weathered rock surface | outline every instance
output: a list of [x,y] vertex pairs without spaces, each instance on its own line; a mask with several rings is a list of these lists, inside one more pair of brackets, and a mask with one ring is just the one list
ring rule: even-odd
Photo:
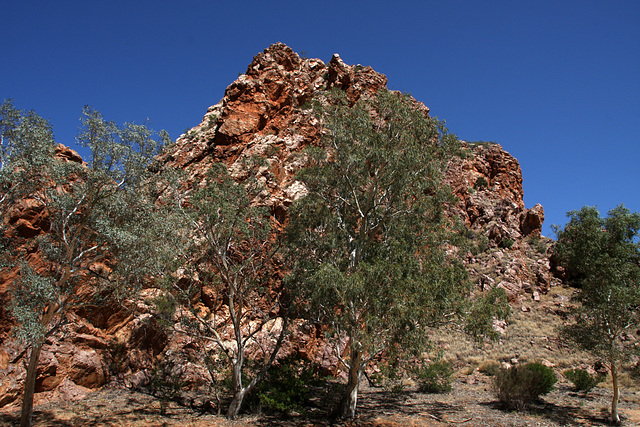
[[[307,104],[318,91],[338,87],[346,91],[350,103],[371,95],[387,85],[387,78],[368,67],[346,65],[337,54],[326,64],[318,59],[303,59],[284,44],[275,44],[256,56],[245,73],[228,87],[222,100],[208,109],[201,123],[182,135],[159,160],[160,167],[178,167],[186,172],[186,187],[195,187],[203,180],[212,163],[223,162],[235,178],[242,179],[247,173],[243,161],[252,156],[262,156],[268,164],[256,172],[266,189],[258,201],[269,207],[279,222],[284,225],[289,205],[307,191],[294,174],[305,164],[299,154],[304,147],[316,143],[319,137],[318,124]],[[152,380],[161,361],[168,377],[179,376],[187,388],[199,388],[216,382],[202,358],[202,354],[215,354],[212,345],[196,341],[182,334],[168,334],[154,321],[152,305],[146,302],[156,291],[148,289],[139,301],[131,302],[134,312],[105,307],[86,312],[72,314],[66,327],[49,338],[41,356],[38,378],[38,395],[77,397],[112,380],[130,387],[144,386]],[[467,156],[449,163],[446,179],[459,201],[449,208],[466,226],[475,248],[464,257],[471,276],[481,290],[501,286],[512,300],[527,298],[533,300],[556,282],[549,272],[548,240],[539,236],[545,213],[540,204],[526,210],[523,202],[522,175],[518,161],[496,144],[466,144]],[[5,308],[8,300],[7,290],[15,278],[10,268],[0,271],[0,407],[19,399],[26,371],[23,347],[9,336],[10,322]],[[285,343],[285,351],[306,358],[315,358],[328,373],[338,364],[335,349],[326,343],[317,327],[300,322],[294,325],[296,339]],[[16,225],[16,237],[28,242],[49,229],[48,220],[34,201],[24,201],[8,214],[7,220]],[[200,295],[203,310],[217,306],[215,292],[205,287]],[[64,161],[83,162],[78,153],[59,145],[55,154]],[[34,252],[31,262],[38,263],[38,255]],[[276,332],[277,322],[269,327]]]

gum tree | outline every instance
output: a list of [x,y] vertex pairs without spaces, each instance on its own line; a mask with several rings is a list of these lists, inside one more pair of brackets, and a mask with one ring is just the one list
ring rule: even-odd
[[317,105],[318,117],[323,127],[324,136],[320,145],[307,152],[308,165],[297,176],[309,192],[292,207],[288,235],[289,243],[293,248],[289,258],[296,261],[288,282],[291,288],[298,288],[310,317],[331,326],[340,363],[348,372],[348,383],[342,400],[340,414],[344,418],[355,417],[360,380],[367,365],[383,352],[389,359],[404,351],[419,351],[426,346],[426,329],[452,320],[459,314],[470,291],[464,268],[446,249],[451,249],[452,223],[444,216],[443,207],[453,197],[441,180],[444,166],[458,148],[457,139],[419,108],[409,97],[395,92],[381,91],[371,100],[361,100],[351,107],[343,94],[339,91],[325,94]]
[[41,212],[46,224],[44,232],[34,240],[41,259],[33,256],[34,245],[26,241],[21,242],[13,224],[8,224],[4,234],[16,236],[1,252],[7,266],[17,266],[18,272],[10,304],[10,311],[17,325],[14,332],[30,348],[20,426],[31,426],[35,382],[39,355],[47,336],[65,321],[66,314],[82,306],[123,299],[141,286],[146,278],[161,275],[168,254],[161,242],[165,241],[161,224],[161,208],[153,203],[153,195],[145,190],[153,187],[147,179],[147,167],[167,139],[166,132],[155,137],[145,126],[129,124],[120,127],[104,120],[100,113],[88,107],[83,110],[82,129],[77,141],[91,150],[91,159],[87,165],[54,157],[55,144],[49,123],[32,112],[26,113],[15,108],[11,102],[4,102],[0,121],[2,133],[2,168],[0,172],[2,203],[14,207],[25,201]]
[[577,298],[580,304],[573,314],[575,322],[563,328],[564,335],[581,347],[606,363],[612,375],[613,391],[611,410],[612,421],[617,424],[621,423],[618,411],[620,366],[634,354],[640,354],[640,344],[637,338],[637,332],[640,327],[640,214],[631,212],[621,205],[609,212],[607,218],[601,218],[597,208],[584,206],[581,210],[568,212],[569,221],[563,229],[556,227],[557,241],[555,252],[566,271],[569,283],[581,288]]
[[[246,395],[258,386],[275,360],[284,340],[288,322],[279,275],[275,268],[281,263],[280,248],[268,209],[255,203],[256,198],[263,189],[251,171],[256,162],[248,162],[246,166],[250,171],[242,183],[236,183],[223,164],[213,164],[204,183],[181,203],[182,219],[187,228],[183,233],[187,241],[182,247],[183,277],[189,279],[173,285],[171,297],[178,303],[189,310],[189,316],[182,316],[179,331],[214,342],[231,372],[231,399],[226,417],[233,419],[239,414]],[[216,296],[217,303],[203,310],[196,295],[204,293],[205,289]],[[247,375],[248,353],[252,353],[250,375]],[[281,322],[279,328],[274,328],[279,318]],[[232,340],[224,338],[228,331]]]

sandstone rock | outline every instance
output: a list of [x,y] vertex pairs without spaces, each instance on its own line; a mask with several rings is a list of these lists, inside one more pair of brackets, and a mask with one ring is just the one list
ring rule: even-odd
[[61,144],[57,144],[55,148],[54,154],[57,158],[67,162],[73,162],[83,164],[83,160],[81,156],[74,150]]
[[[302,151],[321,137],[318,121],[306,104],[321,90],[343,88],[350,103],[370,97],[387,85],[387,78],[368,67],[347,64],[336,53],[326,65],[322,60],[301,58],[288,46],[278,42],[256,55],[244,74],[230,84],[221,100],[207,109],[200,123],[181,136],[158,160],[158,167],[178,167],[186,173],[184,191],[200,186],[212,164],[222,161],[234,178],[241,182],[250,172],[243,162],[253,156],[262,156],[268,164],[254,172],[266,189],[255,202],[268,206],[281,229],[286,224],[289,205],[307,193],[307,189],[294,175],[308,163]],[[80,309],[65,333],[51,337],[46,344],[39,379],[42,398],[52,398],[55,393],[66,398],[81,396],[90,388],[99,387],[112,377],[131,387],[147,385],[159,361],[166,363],[193,388],[202,387],[214,380],[205,366],[203,355],[216,355],[216,344],[199,342],[179,333],[169,335],[154,322],[152,300],[155,290],[146,290],[140,300],[128,302],[136,314],[114,307],[102,307],[93,311]],[[532,237],[538,237],[545,216],[541,205],[526,210],[523,201],[522,176],[519,162],[499,144],[464,144],[468,156],[450,161],[445,178],[459,202],[450,207],[450,214],[458,216],[474,237],[480,249],[465,259],[465,265],[480,289],[504,288],[510,301],[515,302],[527,291],[536,299],[559,281],[551,276],[548,255],[533,250]],[[342,375],[335,347],[324,339],[322,326],[296,321],[283,347],[283,354],[295,354],[318,363],[325,374]],[[0,346],[0,406],[16,400],[20,394],[25,372],[24,359],[11,363],[20,352],[15,342],[5,339]],[[16,225],[16,237],[31,239],[47,232],[50,222],[36,201],[23,201],[8,213],[7,220]],[[9,287],[15,278],[15,271],[0,270],[0,338],[4,338],[10,326],[5,309]],[[205,313],[215,310],[221,320],[228,315],[215,288],[203,286],[196,304]],[[78,153],[61,145],[56,148],[56,156],[63,161],[83,163]],[[266,334],[257,336],[249,351],[257,352],[259,345],[273,345]],[[225,346],[233,346],[231,329],[221,332]],[[35,265],[45,266],[35,251],[28,260]],[[507,324],[497,322],[493,327],[502,334]],[[428,115],[430,109],[416,100],[415,105]],[[268,326],[275,334],[281,326],[277,321]],[[187,315],[178,311],[176,319]]]
[[106,381],[106,367],[100,355],[94,349],[89,350],[84,350],[76,351],[72,359],[71,365],[68,371],[69,378],[76,384],[88,388],[96,388],[102,386]]
[[536,204],[532,209],[526,210],[522,213],[522,217],[520,229],[521,229],[523,235],[527,236],[530,235],[535,235],[539,236],[541,232],[542,225],[544,221],[544,209],[541,204]]

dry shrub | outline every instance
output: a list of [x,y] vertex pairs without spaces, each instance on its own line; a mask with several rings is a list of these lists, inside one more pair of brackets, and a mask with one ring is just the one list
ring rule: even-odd
[[529,363],[524,365],[521,365],[506,369],[500,369],[495,378],[495,390],[496,396],[502,405],[510,409],[521,410],[530,403],[538,399],[542,395],[549,393],[553,388],[557,381],[557,377],[552,369],[539,363]]

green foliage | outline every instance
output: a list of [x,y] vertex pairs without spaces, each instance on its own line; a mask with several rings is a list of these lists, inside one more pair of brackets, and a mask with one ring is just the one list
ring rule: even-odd
[[76,139],[83,146],[91,149],[91,156],[89,164],[91,170],[107,175],[116,182],[119,187],[132,189],[148,176],[148,167],[152,159],[161,152],[162,148],[171,142],[167,132],[163,130],[156,134],[144,125],[138,125],[134,123],[126,123],[120,126],[111,121],[105,121],[101,113],[86,105],[82,112],[82,129]]
[[584,207],[580,210],[567,213],[570,220],[563,229],[555,227],[558,239],[554,251],[561,265],[565,268],[568,283],[582,288],[577,297],[580,304],[572,313],[574,321],[561,329],[563,336],[607,363],[612,375],[614,394],[612,402],[612,417],[614,422],[620,422],[617,412],[618,392],[618,370],[622,362],[629,360],[635,354],[640,354],[640,346],[637,341],[629,338],[629,334],[640,328],[640,214],[631,212],[621,205],[608,212],[608,217],[602,219],[596,207]]
[[492,339],[497,339],[500,335],[493,327],[493,319],[504,319],[508,317],[510,313],[510,308],[505,291],[501,288],[495,287],[494,288],[478,297],[472,304],[466,319],[465,330],[472,336],[479,340],[485,337]]
[[257,399],[262,410],[282,413],[287,415],[295,412],[302,413],[308,408],[311,389],[320,386],[325,383],[326,379],[319,375],[317,367],[294,356],[289,356],[278,361],[271,369],[255,391],[253,399]]
[[296,261],[288,280],[300,293],[310,315],[331,325],[335,338],[348,337],[350,361],[344,361],[353,375],[359,376],[367,362],[383,349],[392,357],[402,352],[418,351],[425,346],[425,328],[443,323],[462,313],[462,306],[470,291],[465,269],[457,259],[446,254],[445,247],[453,234],[443,212],[443,205],[453,201],[453,196],[442,182],[443,170],[448,160],[460,150],[455,136],[448,133],[442,124],[430,119],[406,96],[381,90],[373,100],[361,100],[351,107],[341,91],[325,93],[316,104],[317,114],[326,131],[321,147],[313,147],[307,152],[308,166],[297,175],[310,191],[307,196],[298,200],[292,207],[288,237],[292,250],[289,258]]
[[149,387],[151,394],[160,400],[160,412],[163,416],[166,412],[166,409],[168,402],[176,399],[181,396],[181,390],[185,383],[181,379],[179,373],[172,372],[171,369],[164,361],[160,360],[154,367],[151,372],[151,377]]
[[581,369],[569,369],[562,374],[570,381],[571,381],[574,387],[574,390],[588,392],[605,380],[604,376],[600,374],[592,375],[585,370]]
[[414,371],[414,375],[419,384],[419,391],[427,393],[449,393],[452,389],[452,377],[454,372],[451,364],[440,360],[438,360],[421,366]]
[[5,213],[9,206],[24,195],[29,194],[41,189],[44,181],[43,172],[50,165],[55,146],[52,129],[49,123],[32,111],[26,112],[15,108],[12,100],[7,100],[0,107],[0,206]]
[[[3,265],[18,266],[18,274],[12,290],[11,312],[17,322],[14,332],[32,347],[32,356],[28,366],[23,409],[23,422],[30,418],[37,358],[45,336],[63,322],[69,310],[102,303],[107,299],[118,301],[134,293],[150,276],[161,277],[172,254],[164,243],[169,242],[163,207],[155,205],[149,190],[155,186],[148,171],[152,157],[157,154],[166,138],[166,133],[162,133],[159,140],[152,138],[152,132],[143,126],[128,124],[121,128],[105,121],[100,114],[87,107],[83,111],[82,129],[78,140],[93,151],[89,166],[54,158],[55,143],[49,123],[32,112],[17,111],[9,100],[0,107],[0,203],[5,213],[7,207],[22,199],[40,210],[49,227],[35,242],[43,258],[43,265],[36,269],[28,264],[34,245],[20,245],[20,230],[10,230],[17,236],[9,245],[3,245],[0,255]],[[83,284],[90,284],[92,292],[78,292]]]
[[[273,286],[277,275],[274,268],[280,261],[279,242],[273,235],[274,223],[267,208],[256,204],[255,200],[264,188],[256,178],[256,172],[262,165],[260,159],[249,159],[243,166],[245,170],[243,182],[236,182],[222,163],[211,166],[204,183],[189,198],[180,202],[179,207],[182,223],[182,240],[175,247],[176,255],[183,260],[181,285],[171,284],[171,292],[157,302],[158,315],[170,316],[174,305],[178,303],[190,309],[190,316],[181,317],[183,330],[195,337],[207,337],[216,343],[231,374],[233,400],[227,413],[229,419],[237,416],[245,395],[258,385],[275,359],[287,329],[287,319],[281,321],[282,328],[271,335],[266,328],[267,324],[282,318],[286,310],[281,301],[282,289]],[[220,319],[220,310],[210,305],[215,303],[208,300],[209,310],[202,310],[198,303],[198,297],[205,286],[210,293],[219,296],[219,303],[227,306],[230,312],[225,320]],[[232,325],[234,346],[230,348],[222,336],[222,330],[228,326],[228,322]],[[249,345],[261,347],[262,353],[253,360],[246,360],[245,351]],[[245,362],[255,363],[250,382],[243,379],[247,367]]]
[[488,187],[489,184],[487,180],[482,176],[480,176],[476,181],[473,188],[476,190],[477,190]]
[[509,238],[506,238],[501,241],[500,246],[503,248],[509,249],[513,246],[515,242],[513,239]]
[[9,304],[9,309],[18,325],[13,331],[19,340],[28,343],[37,342],[43,338],[48,330],[48,325],[43,325],[36,314],[41,312],[50,302],[55,300],[59,295],[59,290],[54,279],[37,274],[29,264],[24,260],[20,260],[20,268],[21,276],[15,285],[12,291],[12,298]]
[[489,239],[485,235],[481,233],[477,233],[470,229],[464,229],[464,236],[466,240],[462,245],[464,247],[468,247],[472,254],[476,256],[486,252],[489,247]]
[[495,377],[494,387],[497,398],[505,407],[512,409],[520,410],[530,403],[553,390],[554,385],[557,381],[557,377],[553,370],[539,363],[530,363],[506,369],[500,369]]
[[538,235],[532,235],[534,236],[529,236],[524,240],[529,242],[530,245],[534,248],[537,253],[541,254],[545,254],[547,250],[550,246],[549,239],[542,237]]
[[[141,284],[144,274],[158,273],[162,266],[162,246],[156,243],[164,240],[158,214],[160,209],[151,205],[141,184],[152,157],[157,153],[162,142],[150,139],[151,130],[130,123],[117,131],[118,139],[114,135],[115,124],[104,121],[99,113],[85,107],[83,125],[79,140],[92,149],[92,161],[88,168],[76,163],[57,160],[53,155],[54,142],[49,124],[32,112],[26,113],[14,109],[9,102],[2,105],[3,166],[0,178],[7,200],[31,199],[42,209],[49,222],[49,232],[38,237],[37,245],[48,264],[48,271],[34,271],[24,262],[20,262],[21,270],[14,292],[12,311],[19,323],[16,332],[30,342],[41,340],[54,317],[61,319],[68,308],[95,302],[94,297],[119,296]],[[79,295],[76,290],[83,280],[92,279],[95,291],[93,295]],[[7,249],[3,253],[5,259],[25,260],[28,255]],[[45,310],[53,318],[44,318]]]

